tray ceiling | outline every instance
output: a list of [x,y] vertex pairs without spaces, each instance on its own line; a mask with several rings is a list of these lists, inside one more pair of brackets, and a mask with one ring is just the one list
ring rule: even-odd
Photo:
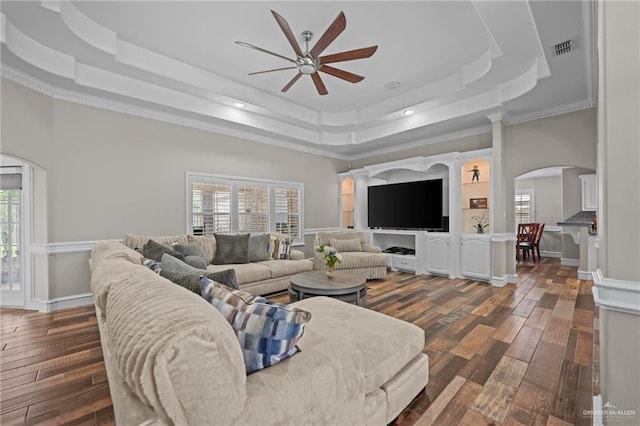
[[[508,124],[593,106],[594,66],[594,3],[577,1],[549,2],[424,1],[406,2],[325,1],[253,2],[131,2],[3,1],[1,5],[2,76],[62,98],[331,156],[349,159],[442,139],[445,135],[488,131],[490,113],[502,112]],[[329,54],[377,44],[379,48],[371,58],[333,64],[337,67],[366,77],[355,85],[322,73],[329,95],[319,96],[309,76],[303,76],[286,94],[280,90],[296,74],[295,69],[250,76],[250,72],[289,66],[285,60],[234,44],[235,40],[247,42],[290,58],[296,57],[270,11],[281,13],[296,35],[307,29],[319,37],[341,10],[346,14],[347,28],[322,54]],[[569,53],[556,56],[553,45],[571,39],[573,48]]]

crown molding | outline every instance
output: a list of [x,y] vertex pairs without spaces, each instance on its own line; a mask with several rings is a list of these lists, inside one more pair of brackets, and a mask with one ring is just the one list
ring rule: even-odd
[[530,121],[546,118],[596,107],[596,102],[593,100],[585,100],[573,103],[529,113],[514,116],[506,115],[505,114],[504,121],[507,126],[524,123]]

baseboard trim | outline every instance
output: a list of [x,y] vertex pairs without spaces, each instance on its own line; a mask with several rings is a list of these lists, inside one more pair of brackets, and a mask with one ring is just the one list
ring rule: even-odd
[[579,267],[580,262],[579,259],[575,259],[561,258],[561,265],[564,266],[568,266]]
[[542,258],[543,257],[562,258],[562,252],[546,251],[541,251],[540,253]]
[[592,289],[595,304],[600,307],[609,310],[636,315],[640,315],[640,282],[617,280],[603,277],[601,269],[597,269],[593,274],[594,285]]
[[577,273],[578,279],[583,280],[593,280],[593,277],[591,272],[578,270]]
[[592,422],[592,426],[603,426],[602,417],[602,395],[597,395],[592,397],[592,407],[593,413]]
[[507,277],[507,282],[513,284],[517,284],[517,280],[518,276],[517,274],[508,274]]
[[94,301],[93,294],[89,293],[81,294],[45,300],[41,300],[40,302],[39,312],[44,313],[50,313],[59,310],[93,305]]
[[501,277],[491,277],[490,282],[492,286],[497,287],[504,287],[508,282],[508,275],[505,275]]

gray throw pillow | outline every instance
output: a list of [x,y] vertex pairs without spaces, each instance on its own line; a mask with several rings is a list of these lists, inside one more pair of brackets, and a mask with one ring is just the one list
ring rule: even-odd
[[[235,289],[239,288],[234,268],[216,272],[211,272],[201,269],[195,268],[169,255],[164,255],[160,264],[161,268],[160,272],[171,273],[177,273],[187,275],[205,276],[208,278],[221,283]],[[200,294],[198,289],[198,294]]]
[[203,249],[200,244],[193,242],[195,243],[181,244],[175,244],[172,248],[185,256],[198,256],[206,260],[206,256]]
[[192,273],[188,274],[175,272],[172,272],[161,270],[160,275],[181,286],[201,296],[200,276],[203,276],[218,283],[226,286],[232,289],[238,289],[238,285],[235,279],[235,273],[233,269],[219,272]]
[[184,261],[189,265],[199,269],[206,269],[207,265],[206,261],[202,257],[198,256],[188,256],[190,255],[186,256]]
[[181,260],[184,260],[184,256],[180,253],[174,250],[169,246],[159,243],[153,240],[149,240],[142,248],[142,254],[144,257],[158,261],[162,261],[161,260],[164,254],[167,254]]
[[254,262],[265,261],[270,260],[269,250],[270,234],[260,234],[258,235],[250,235],[248,243],[248,258],[249,262]]
[[214,260],[214,264],[243,264],[249,262],[248,257],[249,234],[240,234],[236,235],[218,234],[214,234],[216,241],[216,251]]

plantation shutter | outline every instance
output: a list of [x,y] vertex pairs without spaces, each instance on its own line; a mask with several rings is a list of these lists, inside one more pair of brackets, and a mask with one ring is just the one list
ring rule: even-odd
[[260,185],[239,183],[237,190],[238,216],[238,232],[244,233],[251,232],[269,232],[270,215],[269,190],[268,186]]
[[192,219],[193,235],[211,235],[215,232],[220,233],[231,233],[231,184],[194,182],[192,185],[192,206],[193,206]]
[[274,205],[275,217],[275,231],[280,233],[287,234],[291,237],[296,238],[302,238],[301,231],[301,192],[299,189],[275,187],[274,192],[275,201]]
[[531,207],[532,201],[532,197],[530,193],[523,192],[516,194],[515,201],[515,215],[516,225],[523,223],[532,223],[532,211]]

